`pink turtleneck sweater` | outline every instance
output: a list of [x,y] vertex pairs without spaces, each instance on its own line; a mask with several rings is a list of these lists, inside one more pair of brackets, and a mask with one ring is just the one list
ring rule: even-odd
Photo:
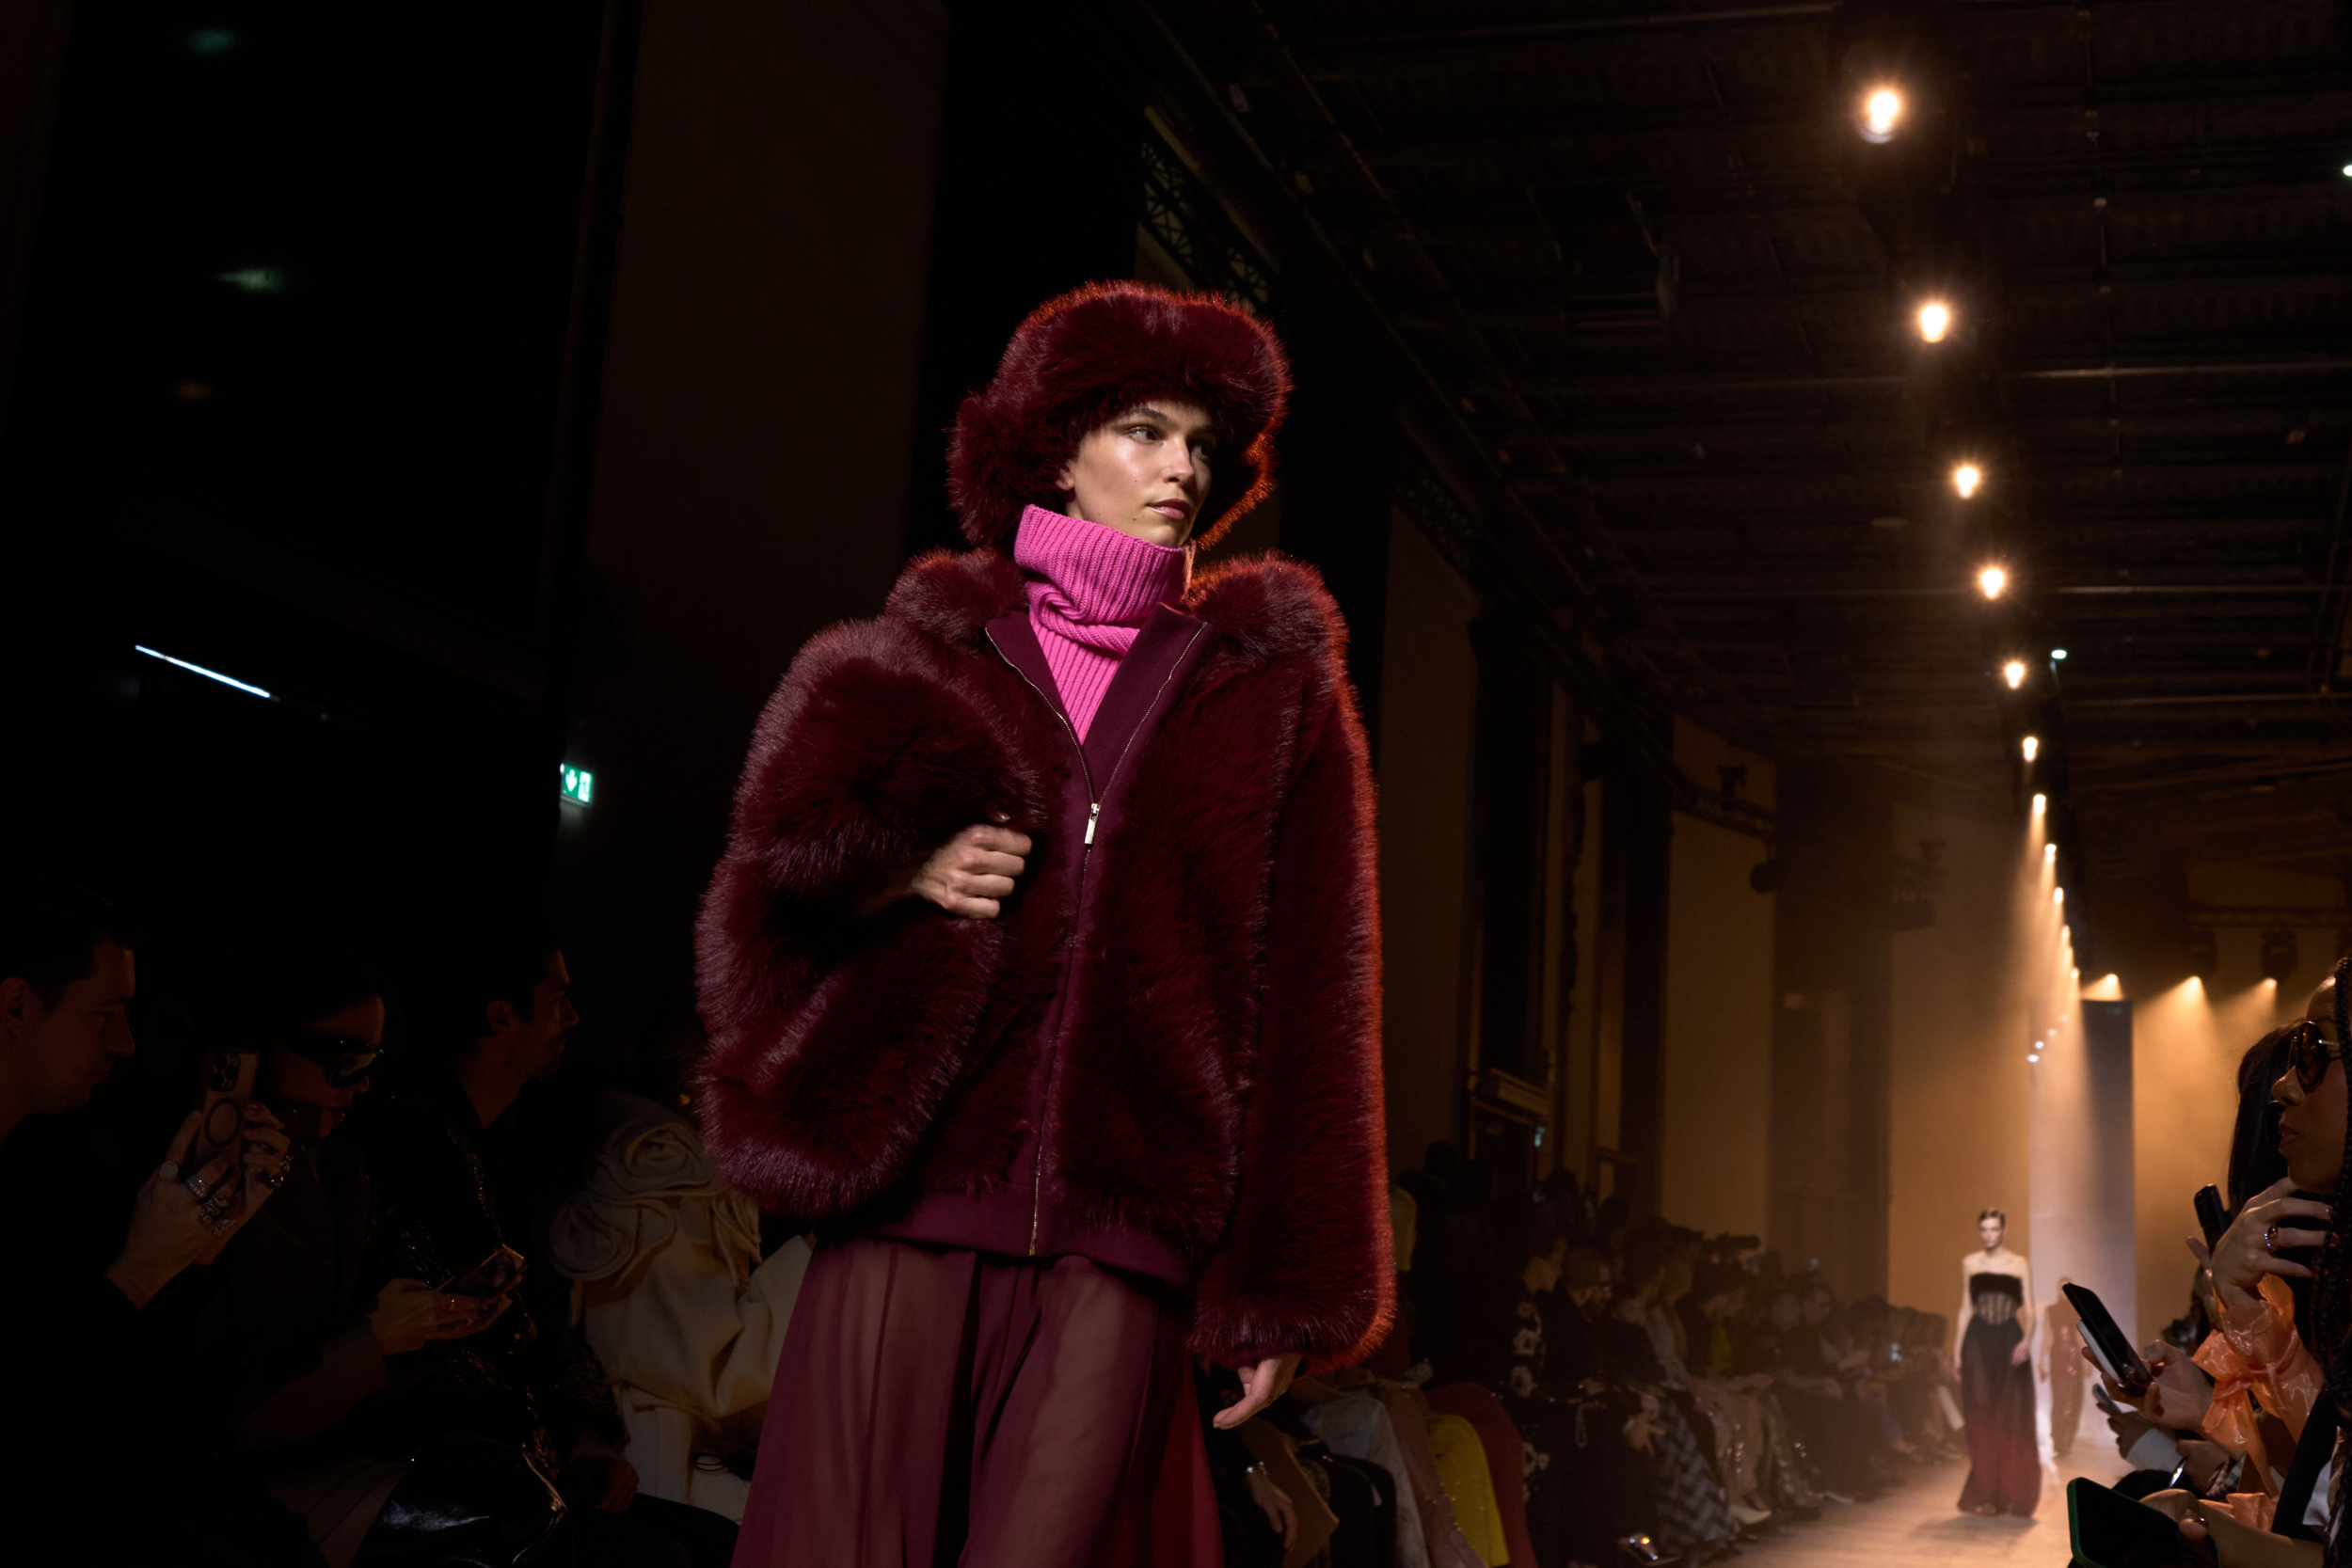
[[1180,602],[1187,584],[1190,558],[1185,548],[1157,546],[1107,527],[1029,505],[1021,515],[1013,546],[1013,560],[1024,571],[1031,622],[1064,707],[1079,738],[1083,740],[1119,664],[1154,607]]

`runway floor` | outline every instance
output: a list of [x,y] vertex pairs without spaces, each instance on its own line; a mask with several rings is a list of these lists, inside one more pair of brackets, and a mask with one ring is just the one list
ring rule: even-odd
[[1953,1564],[2034,1564],[2038,1568],[2059,1568],[2069,1558],[2064,1482],[2082,1474],[2106,1483],[2119,1478],[2127,1468],[2101,1432],[2086,1431],[2070,1455],[2045,1473],[2041,1505],[2034,1519],[1984,1518],[1958,1513],[1955,1503],[1968,1472],[1964,1459],[1913,1469],[1905,1482],[1871,1503],[1825,1505],[1820,1520],[1774,1530],[1767,1540],[1744,1547],[1736,1568],[1785,1568],[1867,1564],[1872,1568],[1953,1568]]

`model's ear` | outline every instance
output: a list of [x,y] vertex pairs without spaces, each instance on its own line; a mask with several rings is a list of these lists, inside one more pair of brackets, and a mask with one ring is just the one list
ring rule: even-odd
[[502,999],[495,999],[488,1003],[485,1010],[485,1035],[493,1037],[503,1037],[516,1031],[522,1021],[511,1003]]

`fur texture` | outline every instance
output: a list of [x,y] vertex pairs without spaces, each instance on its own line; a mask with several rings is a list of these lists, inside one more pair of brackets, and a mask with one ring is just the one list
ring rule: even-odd
[[[843,1215],[891,1193],[994,1191],[1025,1134],[1039,1033],[1066,947],[1083,942],[1090,957],[1069,1006],[1045,1132],[1047,1194],[1075,1222],[1141,1229],[1177,1246],[1197,1274],[1195,1346],[1232,1362],[1288,1350],[1327,1368],[1359,1356],[1386,1331],[1392,1293],[1378,1042],[1379,960],[1371,784],[1334,608],[1311,570],[1278,559],[1243,562],[1198,580],[1185,607],[1210,627],[1211,643],[1135,758],[1124,807],[1093,850],[1099,929],[1069,931],[1060,827],[1067,750],[1054,717],[984,638],[986,621],[1022,603],[1020,573],[994,551],[927,557],[907,570],[880,621],[834,627],[803,650],[760,720],[737,798],[731,843],[707,895],[698,930],[701,1002],[712,1046],[704,1067],[706,1137],[731,1178],[767,1207],[810,1220]],[[958,920],[912,898],[862,927],[848,913],[860,895],[993,810],[1031,834],[1039,850],[999,921]]]
[[1016,331],[989,387],[965,398],[950,435],[948,493],[972,545],[1008,553],[1025,503],[1062,507],[1055,481],[1084,436],[1107,420],[1152,397],[1181,397],[1202,405],[1219,427],[1220,450],[1201,515],[1212,520],[1194,539],[1205,546],[1265,497],[1271,483],[1272,440],[1291,388],[1287,359],[1268,326],[1210,294],[1186,295],[1135,281],[1090,284],[1041,306]]

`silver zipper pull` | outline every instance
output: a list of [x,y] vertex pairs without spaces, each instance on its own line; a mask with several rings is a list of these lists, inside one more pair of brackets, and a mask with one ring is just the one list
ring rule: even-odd
[[1094,841],[1097,822],[1101,809],[1100,801],[1090,803],[1089,816],[1085,832],[1083,843],[1089,847]]

